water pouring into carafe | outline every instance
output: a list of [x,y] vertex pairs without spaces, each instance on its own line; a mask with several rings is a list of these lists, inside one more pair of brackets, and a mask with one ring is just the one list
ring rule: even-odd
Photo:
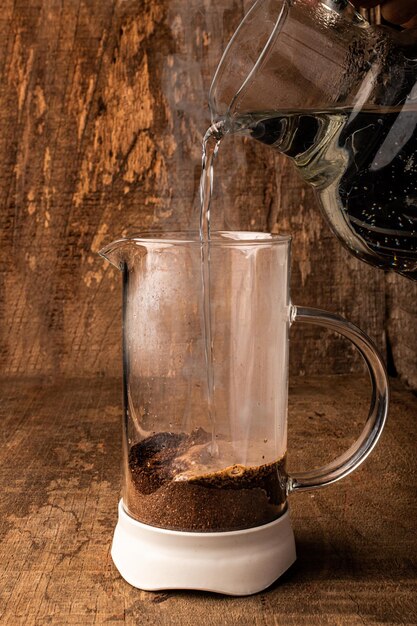
[[314,187],[319,204],[330,227],[342,243],[356,256],[378,267],[397,271],[411,278],[417,279],[417,38],[410,30],[406,35],[385,27],[371,26],[347,1],[277,0],[258,0],[246,15],[225,51],[213,80],[210,95],[212,116],[217,128],[221,125],[223,133],[240,132],[276,149],[290,158],[303,178]]
[[[222,58],[210,94],[213,123],[204,137],[199,233],[144,233],[108,244],[100,253],[123,272],[123,358],[124,434],[123,493],[112,548],[113,560],[123,576],[136,587],[153,590],[173,588],[200,589],[237,595],[260,592],[278,578],[295,561],[295,544],[288,511],[288,497],[292,492],[320,488],[346,477],[367,458],[380,437],[387,416],[389,400],[388,378],[380,355],[370,339],[360,329],[335,314],[293,305],[289,293],[290,237],[262,233],[209,230],[214,160],[223,136],[238,131],[274,147],[294,160],[301,174],[316,188],[320,203],[334,232],[356,255],[375,264],[417,274],[414,224],[413,163],[415,62],[409,49],[400,47],[396,39],[370,26],[346,1],[258,0],[245,18]],[[356,346],[368,367],[372,389],[368,418],[359,437],[344,454],[324,466],[293,475],[286,469],[287,433],[289,328],[297,320],[338,332]],[[402,194],[394,198],[388,173],[402,178]],[[398,239],[393,253],[392,236]]]

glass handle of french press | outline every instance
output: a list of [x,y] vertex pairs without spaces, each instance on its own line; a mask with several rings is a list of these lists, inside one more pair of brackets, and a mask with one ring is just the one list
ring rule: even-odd
[[329,464],[311,471],[295,474],[288,477],[287,489],[288,493],[322,487],[337,481],[354,471],[368,456],[376,444],[383,430],[388,411],[389,399],[389,384],[385,366],[377,348],[366,334],[356,326],[338,315],[316,309],[292,306],[291,320],[311,324],[316,324],[338,333],[350,340],[360,352],[366,363],[370,375],[372,386],[372,394],[369,412],[363,431],[357,440],[345,453]]

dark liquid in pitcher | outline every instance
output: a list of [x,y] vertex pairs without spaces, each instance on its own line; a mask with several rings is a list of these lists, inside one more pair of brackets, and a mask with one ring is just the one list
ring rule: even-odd
[[343,233],[343,237],[353,251],[361,258],[385,268],[393,268],[411,278],[417,279],[417,111],[416,107],[355,112],[347,110],[327,112],[307,112],[295,114],[256,114],[257,121],[250,128],[252,137],[279,150],[293,160],[303,178],[315,187],[325,212]]

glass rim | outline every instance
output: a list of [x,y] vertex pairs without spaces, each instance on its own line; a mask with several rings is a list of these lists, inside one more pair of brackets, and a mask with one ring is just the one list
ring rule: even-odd
[[[289,244],[291,240],[291,235],[283,234],[267,233],[260,231],[226,231],[222,230],[212,232],[209,244],[210,246],[229,247],[244,247],[249,245],[256,246],[281,245]],[[119,245],[131,243],[137,245],[191,245],[200,246],[207,242],[202,242],[198,232],[176,231],[159,232],[145,231],[122,238],[116,240],[106,246],[106,249]],[[233,238],[229,235],[237,235],[242,238]]]

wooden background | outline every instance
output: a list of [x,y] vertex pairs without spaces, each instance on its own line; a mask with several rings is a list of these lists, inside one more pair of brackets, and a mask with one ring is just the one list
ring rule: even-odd
[[[187,228],[197,224],[197,191],[201,156],[200,141],[209,121],[207,98],[210,80],[224,46],[244,12],[244,2],[234,0],[3,0],[0,19],[0,148],[1,262],[0,266],[1,306],[0,367],[6,375],[61,374],[67,376],[118,375],[121,361],[120,275],[96,254],[102,245],[132,230]],[[330,234],[316,207],[312,193],[297,177],[290,165],[266,148],[237,138],[226,140],[220,154],[213,214],[230,227],[291,232],[294,237],[292,291],[294,303],[319,306],[345,315],[370,334],[389,359],[391,371],[397,371],[406,382],[417,389],[416,285],[399,276],[387,275],[350,257]],[[345,343],[310,327],[292,330],[292,373],[348,373],[360,368],[360,360]]]
[[[208,124],[207,95],[211,77],[225,45],[245,9],[241,0],[2,0],[0,14],[0,370],[7,376],[0,378],[0,518],[0,622],[14,626],[120,624],[277,625],[345,626],[416,623],[415,546],[416,542],[415,397],[394,380],[391,416],[379,446],[363,468],[329,490],[292,498],[291,506],[300,560],[273,589],[249,598],[226,598],[200,593],[144,593],[125,584],[111,562],[110,548],[118,497],[120,449],[121,282],[117,271],[96,254],[101,246],[124,233],[140,229],[188,228],[196,225],[201,136]],[[294,303],[320,306],[347,316],[370,334],[405,381],[417,389],[416,284],[362,264],[344,251],[323,223],[310,190],[300,182],[290,166],[263,146],[236,139],[225,141],[219,161],[214,217],[232,227],[289,231],[294,237],[292,287]],[[346,344],[311,327],[294,327],[292,334],[292,373],[345,373],[341,376],[292,379],[290,390],[290,470],[300,470],[326,462],[351,444],[366,415],[369,393],[362,377],[350,373],[360,368],[360,360]]]

